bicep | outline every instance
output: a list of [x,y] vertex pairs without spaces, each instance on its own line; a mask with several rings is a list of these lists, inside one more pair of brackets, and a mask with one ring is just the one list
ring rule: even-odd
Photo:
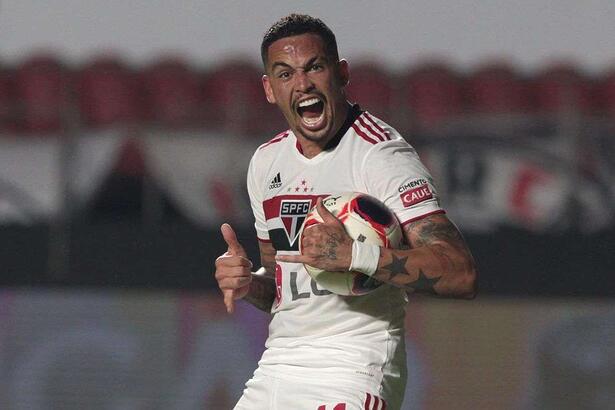
[[271,242],[267,242],[258,240],[259,245],[261,264],[267,271],[267,276],[274,277],[275,273],[276,259],[275,261],[276,251]]

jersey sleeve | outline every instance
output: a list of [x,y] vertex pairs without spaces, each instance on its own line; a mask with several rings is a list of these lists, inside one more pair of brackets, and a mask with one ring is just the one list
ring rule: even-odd
[[397,216],[402,225],[434,213],[444,213],[432,177],[421,161],[415,149],[402,139],[384,142],[374,145],[364,158],[363,177],[369,194],[383,201]]
[[263,196],[261,186],[263,185],[257,182],[263,180],[257,177],[256,160],[256,153],[252,158],[249,165],[247,176],[247,189],[253,214],[255,219],[255,227],[257,238],[261,241],[269,241],[269,233],[267,228],[265,216],[263,208]]

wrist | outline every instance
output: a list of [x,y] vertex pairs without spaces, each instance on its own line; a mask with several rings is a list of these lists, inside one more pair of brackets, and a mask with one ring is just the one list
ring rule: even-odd
[[355,271],[360,272],[368,276],[372,276],[377,270],[380,254],[380,246],[355,240],[352,245],[352,253],[349,271]]

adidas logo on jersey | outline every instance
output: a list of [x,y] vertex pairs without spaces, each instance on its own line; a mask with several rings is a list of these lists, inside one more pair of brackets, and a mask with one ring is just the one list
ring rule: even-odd
[[281,187],[282,185],[280,173],[278,172],[277,174],[270,183],[269,188],[270,189],[276,189]]

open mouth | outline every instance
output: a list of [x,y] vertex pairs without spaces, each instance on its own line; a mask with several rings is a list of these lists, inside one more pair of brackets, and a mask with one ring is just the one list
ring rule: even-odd
[[298,105],[297,112],[303,121],[306,125],[311,126],[318,124],[322,119],[324,115],[324,102],[320,98],[315,97],[302,101]]

